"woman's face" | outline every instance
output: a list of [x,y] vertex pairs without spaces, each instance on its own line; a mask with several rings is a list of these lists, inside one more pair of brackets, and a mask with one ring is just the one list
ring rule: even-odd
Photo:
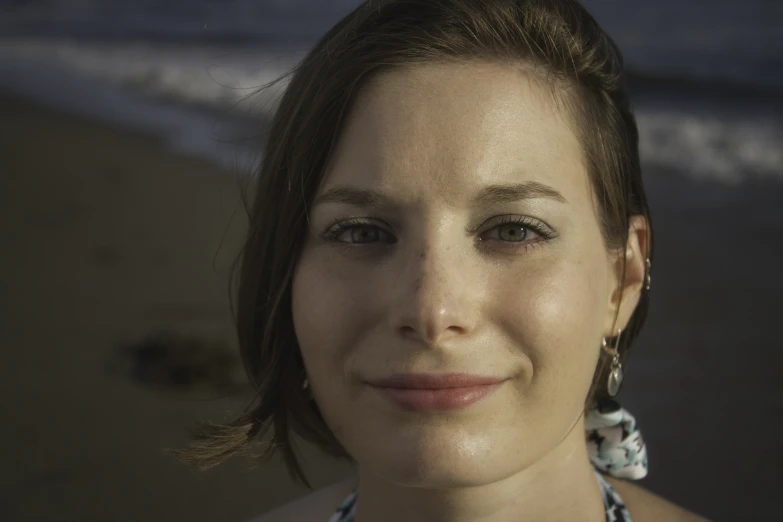
[[[365,88],[354,107],[310,212],[310,230],[293,281],[292,305],[295,330],[317,404],[332,431],[361,467],[400,484],[443,487],[493,482],[528,467],[557,446],[580,418],[599,354],[602,336],[610,334],[613,319],[612,294],[617,285],[615,260],[604,246],[582,152],[566,113],[557,107],[551,91],[526,71],[498,64],[425,65],[384,73]],[[480,400],[460,407],[422,392],[389,393],[369,383],[402,373],[469,373],[503,380]]]

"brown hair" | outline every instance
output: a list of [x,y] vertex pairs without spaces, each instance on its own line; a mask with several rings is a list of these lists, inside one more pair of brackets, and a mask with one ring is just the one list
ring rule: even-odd
[[[648,258],[652,258],[652,228],[640,171],[637,126],[629,106],[621,56],[615,44],[576,0],[368,0],[334,26],[288,75],[291,79],[273,119],[249,215],[249,229],[241,258],[236,299],[236,325],[242,358],[257,399],[239,418],[227,425],[208,424],[197,434],[194,446],[177,454],[205,469],[246,450],[272,429],[271,440],[262,442],[261,462],[280,451],[293,478],[310,487],[294,453],[293,433],[336,457],[352,459],[325,423],[316,404],[302,388],[305,375],[292,321],[291,282],[308,225],[307,214],[354,99],[367,80],[381,71],[414,64],[479,60],[531,66],[560,88],[576,123],[600,213],[600,223],[607,249],[622,249],[627,242],[630,215],[642,215],[648,219]],[[649,298],[645,291],[617,347],[623,360],[646,319]],[[605,396],[609,357],[602,353],[585,406]]]

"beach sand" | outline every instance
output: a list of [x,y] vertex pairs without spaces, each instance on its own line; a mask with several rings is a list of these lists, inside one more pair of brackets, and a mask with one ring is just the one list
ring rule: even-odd
[[[1,97],[2,149],[0,153],[0,235],[2,239],[0,340],[3,356],[0,365],[1,409],[4,427],[0,432],[0,521],[242,521],[305,493],[289,480],[279,459],[251,472],[240,459],[201,474],[164,455],[161,449],[185,445],[187,428],[198,420],[226,421],[245,404],[244,396],[214,401],[207,398],[227,394],[204,386],[166,388],[154,374],[141,383],[121,347],[146,339],[152,332],[165,331],[184,336],[213,339],[235,347],[227,290],[229,268],[239,248],[244,225],[237,173],[170,153],[156,140],[44,109],[17,99]],[[314,486],[329,484],[348,470],[304,449]]]
[[[54,111],[12,96],[0,96],[0,274],[0,385],[3,428],[0,434],[0,521],[242,521],[305,493],[292,483],[279,460],[251,471],[238,459],[205,473],[194,472],[161,451],[185,444],[187,427],[197,420],[226,421],[245,404],[245,394],[209,401],[228,392],[198,384],[210,380],[179,375],[170,386],[164,376],[139,366],[140,351],[129,348],[158,330],[196,339],[213,339],[232,383],[238,378],[225,357],[234,347],[227,288],[229,268],[240,246],[244,225],[237,172],[171,153],[156,139]],[[732,188],[689,182],[671,173],[646,173],[657,233],[650,318],[628,365],[620,402],[636,416],[649,447],[650,475],[642,485],[686,507],[717,520],[741,520],[778,513],[773,492],[783,486],[783,453],[778,442],[783,422],[782,346],[778,332],[783,284],[783,187],[772,183]],[[303,446],[311,481],[317,488],[345,476],[350,469]]]

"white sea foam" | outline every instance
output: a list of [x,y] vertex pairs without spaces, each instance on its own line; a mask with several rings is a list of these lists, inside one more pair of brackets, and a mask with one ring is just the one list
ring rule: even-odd
[[269,118],[276,108],[279,97],[288,82],[284,80],[272,88],[259,92],[260,87],[283,75],[299,60],[298,52],[245,49],[227,51],[212,47],[171,47],[143,44],[94,46],[69,42],[20,41],[0,42],[0,88],[20,93],[53,107],[88,116],[117,125],[155,134],[165,139],[177,151],[206,158],[227,166],[246,165],[258,159],[260,152],[246,149],[236,142],[253,131],[249,119]]
[[640,149],[643,162],[649,164],[676,170],[701,179],[735,184],[751,176],[783,179],[783,122],[771,118],[726,116],[695,114],[679,111],[649,111],[642,108],[636,112],[640,133]]
[[[227,49],[219,46],[183,46],[146,43],[98,44],[85,44],[69,41],[16,40],[0,42],[0,61],[23,63],[43,69],[51,67],[70,71],[84,78],[91,78],[97,81],[96,86],[108,84],[127,87],[149,96],[214,107],[242,109],[252,112],[271,112],[275,108],[264,106],[258,99],[252,104],[236,107],[248,95],[287,72],[303,57],[306,50],[276,49],[265,49],[254,46]],[[286,83],[282,83],[280,87],[267,92],[263,100],[273,103]]]
[[[0,42],[0,86],[20,91],[50,104],[162,135],[178,150],[234,164],[239,156],[253,153],[227,141],[241,133],[241,123],[250,118],[269,118],[276,108],[276,103],[287,82],[282,80],[275,88],[258,93],[260,87],[284,75],[303,57],[307,49],[245,47],[193,46],[154,44],[90,44],[67,42],[17,40]],[[641,103],[636,110],[640,131],[641,154],[644,163],[677,171],[696,178],[732,184],[751,177],[783,178],[783,121],[769,114],[726,112],[719,105],[709,110],[690,110],[681,102],[677,109]],[[218,109],[207,113],[198,108]]]

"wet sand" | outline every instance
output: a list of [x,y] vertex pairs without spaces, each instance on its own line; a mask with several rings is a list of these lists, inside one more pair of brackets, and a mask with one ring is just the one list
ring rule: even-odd
[[[8,96],[0,96],[0,274],[1,413],[5,421],[0,441],[0,521],[242,521],[305,493],[290,481],[279,460],[251,472],[238,460],[205,473],[195,473],[161,452],[186,442],[186,428],[196,419],[224,420],[244,405],[243,395],[213,401],[207,398],[229,393],[208,384],[216,380],[203,375],[166,386],[167,376],[141,369],[119,350],[162,330],[197,339],[215,339],[204,355],[234,353],[227,287],[229,267],[239,248],[244,225],[236,172],[168,152],[157,140],[51,110]],[[783,455],[779,442],[783,407],[782,352],[778,331],[783,285],[783,186],[771,184],[730,188],[686,182],[680,175],[648,171],[647,176],[657,235],[650,318],[629,364],[620,402],[635,414],[649,447],[651,473],[641,484],[681,505],[720,521],[775,515],[778,510],[772,492],[783,486]],[[323,486],[346,475],[348,468],[303,447],[313,485]],[[236,366],[222,370],[229,382],[237,381]]]

